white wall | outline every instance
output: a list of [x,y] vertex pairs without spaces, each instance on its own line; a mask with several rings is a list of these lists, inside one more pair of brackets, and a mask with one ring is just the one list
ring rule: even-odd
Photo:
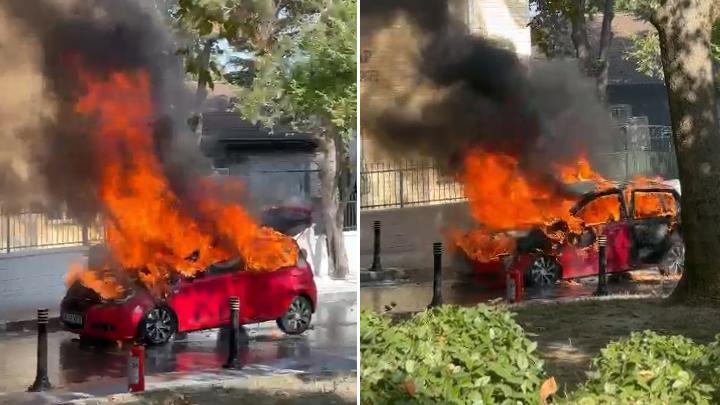
[[468,10],[468,24],[471,32],[493,38],[506,40],[512,43],[519,57],[530,57],[532,52],[530,29],[527,25],[529,21],[529,5],[527,1],[485,0],[467,0]]
[[66,289],[64,282],[64,278],[73,263],[84,263],[86,249],[81,247],[72,248],[42,249],[0,255],[0,322],[11,320],[34,319],[36,309],[43,307],[49,308],[52,313],[56,311]]
[[354,279],[358,277],[359,271],[360,256],[359,249],[359,238],[358,231],[345,231],[344,236],[345,244],[348,257],[349,264],[351,277],[349,278]]

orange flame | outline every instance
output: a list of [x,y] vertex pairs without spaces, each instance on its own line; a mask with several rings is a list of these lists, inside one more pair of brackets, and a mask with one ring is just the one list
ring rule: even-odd
[[[466,155],[464,171],[461,177],[474,220],[491,231],[529,230],[537,226],[548,226],[558,221],[565,221],[573,229],[577,229],[581,223],[568,212],[577,201],[541,184],[531,183],[521,172],[517,160],[509,156],[484,152],[479,150]],[[569,168],[565,173],[572,173]]]
[[[464,171],[460,177],[467,197],[473,219],[482,226],[483,230],[474,230],[465,234],[451,233],[451,241],[462,249],[469,258],[483,262],[496,260],[500,256],[513,253],[515,249],[515,242],[513,237],[501,234],[506,231],[527,231],[538,226],[552,239],[559,242],[565,239],[565,232],[550,229],[551,225],[561,221],[567,224],[570,231],[579,232],[582,226],[582,220],[571,215],[570,211],[577,200],[541,183],[529,181],[522,171],[517,160],[510,156],[485,152],[481,150],[475,150],[465,156]],[[593,171],[587,159],[581,156],[576,165],[555,166],[559,180],[567,184],[583,181],[593,181],[600,185],[608,182]]]
[[[221,193],[224,189],[210,184],[201,184],[199,188],[204,193],[195,206],[189,207],[189,202],[181,200],[172,190],[157,157],[150,124],[154,114],[148,74],[141,71],[117,72],[102,78],[83,72],[79,75],[87,90],[76,104],[76,113],[97,122],[92,138],[100,170],[99,198],[105,211],[106,242],[114,263],[123,270],[132,273],[151,290],[161,292],[166,288],[170,275],[176,273],[186,276],[192,276],[207,269],[210,265],[236,257],[240,258],[248,271],[270,271],[296,264],[297,248],[292,239],[271,229],[259,226],[241,206],[221,200],[214,192]],[[99,293],[103,298],[112,299],[122,295],[122,287],[110,278],[100,278],[96,275],[98,268],[93,272],[73,273],[69,280],[80,279],[83,284]]]
[[[520,168],[517,159],[506,155],[489,153],[481,150],[472,150],[464,159],[464,169],[461,178],[472,216],[481,228],[466,233],[452,232],[448,235],[452,243],[461,248],[468,258],[482,262],[496,261],[500,256],[515,253],[515,239],[503,232],[512,231],[527,231],[538,227],[556,244],[562,243],[568,238],[568,232],[579,234],[584,226],[598,226],[611,220],[616,221],[621,218],[621,203],[616,194],[599,197],[573,216],[570,211],[579,199],[539,182],[531,182]],[[581,155],[575,165],[554,165],[558,180],[567,185],[580,182],[593,182],[596,190],[604,190],[613,187],[612,183],[593,170],[589,161]],[[658,193],[647,194],[635,193],[635,214],[640,217],[657,216],[675,216],[677,212],[672,196]],[[660,186],[661,179],[637,178],[626,188],[625,201],[630,201],[630,193],[635,187]],[[567,229],[559,229],[553,225],[561,222],[567,224]]]

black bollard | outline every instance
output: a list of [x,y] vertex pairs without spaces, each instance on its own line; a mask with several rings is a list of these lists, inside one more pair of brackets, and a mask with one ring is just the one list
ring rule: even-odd
[[606,264],[606,251],[607,237],[603,235],[598,237],[598,253],[599,263],[598,284],[597,289],[595,293],[596,296],[605,296],[609,295],[607,283]]
[[429,307],[434,307],[442,305],[442,243],[436,241],[433,245],[434,266],[433,289],[433,294],[431,303]]
[[230,307],[231,327],[229,338],[229,352],[227,362],[223,366],[223,368],[236,368],[240,365],[238,361],[238,345],[240,332],[239,311],[240,305],[238,297],[230,297],[229,302]]
[[373,222],[374,237],[373,252],[373,261],[371,266],[370,271],[378,271],[382,270],[380,258],[380,239],[381,225],[381,221],[377,220]]
[[48,363],[47,340],[48,309],[37,309],[37,316],[38,339],[37,354],[37,365],[36,378],[33,384],[27,390],[31,392],[37,392],[50,390],[52,386],[48,377],[47,370],[48,370],[47,363]]

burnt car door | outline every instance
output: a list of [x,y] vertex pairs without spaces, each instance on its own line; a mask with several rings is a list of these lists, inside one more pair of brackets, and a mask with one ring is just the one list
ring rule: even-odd
[[669,247],[672,232],[677,228],[677,221],[679,217],[679,197],[674,190],[666,189],[636,189],[632,191],[630,201],[631,225],[635,248],[633,254],[636,264],[658,264]]
[[588,194],[584,196],[571,212],[576,217],[582,220],[585,226],[581,235],[574,247],[564,250],[561,260],[564,278],[570,278],[594,275],[598,273],[598,261],[597,252],[593,247],[598,235],[603,232],[608,233],[607,261],[609,273],[626,267],[627,253],[628,248],[623,244],[621,222],[627,218],[627,209],[620,190],[616,189],[610,189],[604,191]]

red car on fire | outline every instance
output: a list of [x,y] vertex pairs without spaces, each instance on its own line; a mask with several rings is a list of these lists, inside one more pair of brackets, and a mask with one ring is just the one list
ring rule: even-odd
[[[61,303],[61,319],[66,330],[79,334],[83,338],[107,340],[137,340],[152,345],[166,344],[177,332],[188,332],[227,326],[230,322],[229,296],[238,296],[240,301],[240,324],[247,324],[275,320],[282,331],[288,334],[300,334],[308,329],[317,305],[317,292],[312,269],[303,250],[299,249],[298,259],[294,266],[267,272],[246,272],[238,259],[216,264],[193,278],[176,277],[171,280],[170,294],[159,299],[138,282],[135,287],[128,290],[123,298],[112,300],[102,299],[96,292],[84,286],[78,281],[71,285]],[[297,227],[297,218],[288,220],[272,215],[276,229]],[[290,213],[297,216],[298,212],[285,210],[284,214]]]
[[[571,210],[571,214],[582,221],[584,225],[581,234],[570,234],[559,243],[551,239],[542,230],[536,229],[516,238],[514,254],[495,261],[484,263],[476,261],[472,264],[476,275],[486,283],[504,283],[506,271],[517,271],[524,276],[524,281],[527,285],[546,286],[551,285],[562,279],[572,279],[597,275],[599,271],[599,259],[596,247],[597,236],[603,234],[607,237],[606,258],[606,272],[611,273],[620,273],[645,267],[657,267],[663,274],[680,274],[684,267],[684,247],[680,224],[680,196],[677,190],[661,182],[644,181],[639,183],[619,183],[583,194]],[[554,228],[566,233],[563,223],[557,223]]]

